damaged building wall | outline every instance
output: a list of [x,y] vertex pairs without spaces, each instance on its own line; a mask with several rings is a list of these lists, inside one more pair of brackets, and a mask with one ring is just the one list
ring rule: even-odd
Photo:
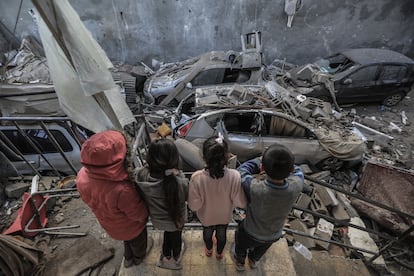
[[[345,48],[370,47],[385,47],[414,57],[414,46],[412,42],[414,29],[414,2],[410,0],[393,1],[389,0],[347,0],[341,1],[319,0],[302,0],[302,6],[295,15],[290,29],[287,25],[288,19],[285,10],[285,0],[271,0],[251,1],[247,0],[233,1],[214,0],[202,2],[195,0],[157,1],[133,1],[93,0],[89,1],[69,0],[85,24],[112,60],[135,64],[142,61],[150,64],[152,58],[167,62],[185,59],[210,50],[241,50],[239,34],[256,30],[262,31],[264,51],[266,64],[277,58],[286,58],[288,62],[303,63],[312,61],[317,57],[325,56]],[[20,38],[26,35],[32,35],[39,37],[38,32],[29,11],[33,7],[30,1],[23,1],[22,7],[15,35]],[[0,1],[0,20],[8,29],[13,30],[20,1]]]

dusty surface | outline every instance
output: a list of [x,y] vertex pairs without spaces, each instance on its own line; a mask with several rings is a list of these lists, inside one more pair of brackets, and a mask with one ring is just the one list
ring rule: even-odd
[[[356,113],[356,120],[372,128],[394,137],[394,140],[388,145],[380,145],[380,150],[377,149],[370,152],[371,157],[382,159],[386,163],[395,163],[396,166],[408,169],[414,169],[414,92],[412,89],[411,91],[404,100],[394,107],[382,107],[376,104],[368,105],[357,105],[343,108],[348,111],[355,109]],[[407,125],[403,125],[401,113],[404,111],[407,117]],[[393,123],[402,129],[400,133],[398,130],[391,130],[390,124]]]

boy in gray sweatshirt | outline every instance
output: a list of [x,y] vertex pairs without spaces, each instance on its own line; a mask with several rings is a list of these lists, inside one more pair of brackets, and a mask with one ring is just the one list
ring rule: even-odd
[[[236,265],[237,270],[242,271],[246,268],[244,266],[246,255],[248,258],[249,264],[251,268],[256,268],[258,262],[272,244],[278,240],[282,235],[282,230],[286,219],[292,207],[303,188],[304,178],[303,174],[299,167],[294,167],[294,157],[288,148],[282,145],[275,144],[266,149],[261,160],[258,158],[243,163],[238,169],[240,171],[242,184],[248,203],[246,213],[246,217],[239,225],[239,227],[235,234],[235,248],[232,249],[231,256]],[[266,173],[266,178],[261,180],[254,178],[254,174],[259,174],[262,170]]]

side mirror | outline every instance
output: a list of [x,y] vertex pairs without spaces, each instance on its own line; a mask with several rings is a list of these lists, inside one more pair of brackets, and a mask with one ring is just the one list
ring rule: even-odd
[[348,78],[344,80],[343,83],[346,84],[352,84],[352,79]]
[[192,85],[191,82],[188,82],[186,85],[186,88],[191,89],[194,87]]

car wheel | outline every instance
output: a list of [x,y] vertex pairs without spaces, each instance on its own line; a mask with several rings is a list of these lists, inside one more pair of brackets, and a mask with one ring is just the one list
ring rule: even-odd
[[383,100],[382,104],[386,106],[394,106],[400,102],[404,97],[404,93],[400,92],[395,94],[394,94],[387,97]]
[[336,171],[343,167],[345,162],[335,157],[330,157],[320,161],[317,165],[317,167],[322,170],[335,171]]

